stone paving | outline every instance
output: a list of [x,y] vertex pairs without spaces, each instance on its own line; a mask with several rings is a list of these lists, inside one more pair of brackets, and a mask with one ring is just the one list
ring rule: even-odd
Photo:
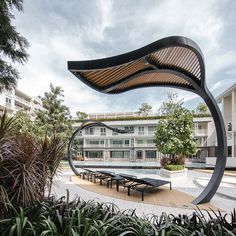
[[[54,192],[57,197],[65,196],[67,188],[70,192],[70,198],[72,199],[77,196],[78,196],[85,200],[95,200],[100,202],[104,202],[113,203],[123,210],[128,209],[136,209],[136,213],[140,216],[144,214],[155,214],[159,215],[163,212],[175,214],[192,214],[192,209],[181,208],[177,208],[161,206],[154,205],[137,202],[126,201],[121,199],[118,199],[102,195],[82,189],[82,188],[70,181],[73,174],[73,172],[69,170],[63,170],[61,174],[58,175],[54,184]],[[198,196],[202,190],[199,185],[196,185],[196,180],[203,179],[205,184],[207,184],[211,175],[212,174],[207,173],[203,173],[192,170],[188,170],[187,177],[183,177],[171,179],[173,188],[177,190],[182,191],[190,195],[194,196]],[[211,203],[217,207],[229,213],[236,207],[236,201],[225,197],[217,193],[212,199]],[[223,184],[219,189],[219,193],[226,188],[229,194],[232,189],[232,185],[228,186]],[[155,174],[148,174],[149,177],[166,179],[162,177]],[[230,177],[231,181],[236,184],[236,177]],[[143,174],[139,174],[138,177],[147,177],[147,175]],[[115,170],[115,172],[120,173],[126,170]],[[231,195],[236,196],[234,191]],[[235,192],[235,186],[234,189]]]

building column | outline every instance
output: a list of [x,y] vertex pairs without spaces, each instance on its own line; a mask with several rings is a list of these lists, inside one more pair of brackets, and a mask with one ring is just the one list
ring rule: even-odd
[[236,124],[236,93],[235,88],[232,92],[232,119],[231,117],[232,123],[232,157],[236,157],[236,144],[235,146],[236,142],[235,138]]

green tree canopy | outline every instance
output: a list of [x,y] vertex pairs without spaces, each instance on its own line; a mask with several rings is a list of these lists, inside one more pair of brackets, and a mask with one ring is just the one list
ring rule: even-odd
[[78,111],[76,113],[78,119],[81,120],[86,119],[88,116],[88,114],[84,112]]
[[177,93],[168,93],[167,98],[167,100],[163,102],[161,106],[158,110],[158,113],[163,116],[168,116],[173,114],[176,109],[178,110],[179,109],[182,107],[183,102],[182,100],[178,100],[178,96]]
[[173,157],[182,156],[193,155],[196,153],[197,143],[194,137],[193,129],[194,125],[193,120],[193,112],[190,111],[182,106],[182,101],[177,100],[177,95],[168,95],[168,100],[163,103],[161,107],[162,115],[167,115],[166,118],[159,121],[155,135],[155,144],[159,151],[164,154],[169,154]]
[[28,54],[27,54],[26,50],[29,45],[28,41],[17,32],[15,27],[13,26],[11,20],[15,18],[11,12],[15,7],[19,11],[23,11],[23,0],[1,0],[0,3],[0,83],[4,84],[8,88],[12,86],[12,85],[16,85],[17,80],[20,78],[19,73],[12,65],[10,62],[11,60],[13,63],[17,62],[22,64],[26,62],[28,58]]
[[64,100],[62,98],[64,97],[62,88],[56,86],[55,88],[51,83],[50,86],[50,90],[49,92],[45,92],[44,96],[40,99],[42,99],[43,109],[38,109],[40,110],[36,111],[36,116],[35,120],[36,124],[42,127],[46,131],[50,134],[58,134],[62,137],[68,138],[71,134],[72,130],[72,124],[70,112],[68,107],[63,104]]
[[142,103],[138,110],[139,115],[142,116],[147,116],[152,110],[152,106],[147,103]]
[[197,113],[200,114],[205,114],[209,113],[208,108],[206,104],[202,102],[200,102],[197,107],[196,110]]
[[34,119],[31,115],[26,112],[22,110],[19,110],[15,115],[15,126],[17,131],[21,133],[28,134],[40,139],[41,138],[45,136],[46,132],[46,131],[43,126],[38,125],[34,120]]

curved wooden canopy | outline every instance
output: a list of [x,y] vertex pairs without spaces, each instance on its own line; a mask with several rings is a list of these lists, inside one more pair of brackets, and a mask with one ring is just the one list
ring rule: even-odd
[[120,93],[131,89],[148,86],[165,86],[178,87],[195,92],[195,84],[200,85],[204,83],[205,77],[205,71],[203,57],[200,48],[192,40],[182,37],[172,36],[174,37],[165,38],[140,49],[128,53],[113,57],[90,61],[68,61],[68,69],[78,78],[91,87],[101,92],[110,93]]
[[102,59],[87,61],[68,61],[68,67],[69,71],[86,84],[94,89],[104,93],[113,94],[124,92],[133,89],[154,86],[165,86],[179,88],[193,92],[201,96],[208,106],[214,120],[217,134],[218,151],[215,169],[211,178],[208,184],[201,194],[194,200],[194,204],[209,202],[217,190],[223,176],[227,155],[226,135],[223,118],[216,102],[214,98],[208,89],[205,83],[205,68],[203,56],[201,51],[197,44],[190,39],[178,36],[174,36],[162,39],[137,50],[117,56]]

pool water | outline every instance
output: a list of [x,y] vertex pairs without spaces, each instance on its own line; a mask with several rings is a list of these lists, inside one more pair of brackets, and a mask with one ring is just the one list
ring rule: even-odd
[[160,163],[159,161],[153,162],[128,162],[124,161],[122,162],[114,161],[116,162],[106,161],[74,161],[72,162],[76,165],[84,166],[82,165],[95,166],[128,166],[132,167],[133,166],[140,166],[160,167]]
[[[159,175],[159,169],[109,169],[109,171],[114,172],[117,174],[121,173],[125,174],[134,175]],[[103,170],[108,170],[106,169],[102,169]],[[101,169],[97,169],[97,170],[101,170]]]

